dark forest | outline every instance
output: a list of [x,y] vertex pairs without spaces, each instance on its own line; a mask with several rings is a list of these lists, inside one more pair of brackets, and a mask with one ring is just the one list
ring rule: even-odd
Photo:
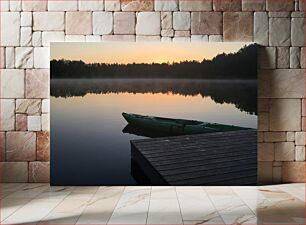
[[211,60],[203,59],[201,62],[197,61],[185,61],[174,63],[157,63],[147,64],[143,63],[139,64],[113,64],[97,63],[87,64],[82,61],[58,60],[51,60],[51,78],[63,78],[67,79],[72,78],[160,78],[173,78],[177,79],[181,78],[196,79],[247,79],[245,80],[257,79],[257,48],[255,44],[252,45],[245,46],[235,53],[226,54],[224,53],[218,55]]

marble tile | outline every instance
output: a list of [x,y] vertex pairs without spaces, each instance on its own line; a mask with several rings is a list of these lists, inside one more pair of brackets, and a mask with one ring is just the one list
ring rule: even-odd
[[0,162],[1,170],[1,182],[7,183],[8,182],[28,182],[28,162]]
[[121,7],[122,11],[152,11],[154,7],[154,1],[152,0],[121,0]]
[[23,70],[11,69],[2,69],[0,73],[1,76],[0,93],[1,98],[23,98],[24,96],[24,72]]
[[0,210],[1,216],[1,222],[5,220],[5,219],[11,215],[16,211],[21,208],[26,204],[32,200],[31,198],[23,198],[13,199],[5,198],[1,200],[1,206]]
[[15,129],[15,100],[13,99],[0,99],[1,110],[0,113],[1,120],[0,121],[0,131],[10,131]]
[[31,182],[38,183],[36,182],[49,183],[50,181],[50,163],[48,162],[44,162],[36,161],[34,162],[29,162],[29,182]]
[[17,99],[16,102],[16,113],[21,113],[31,115],[37,115],[41,113],[41,100],[39,99]]
[[16,114],[16,131],[27,131],[27,115],[23,114]]
[[147,221],[148,224],[183,224],[182,216],[181,215],[179,203],[176,196],[176,191],[174,187],[152,187],[151,197]]
[[27,184],[27,185],[23,187],[19,190],[7,196],[6,198],[12,199],[27,198],[34,198],[38,196],[41,193],[46,190],[49,186],[50,185],[46,184],[37,183],[35,184]]
[[123,194],[115,208],[111,217],[108,222],[108,224],[127,224],[125,223],[134,224],[145,224],[147,219],[150,197],[151,187],[126,187]]
[[42,132],[37,132],[37,160],[40,161],[49,161],[50,159],[50,136],[49,132],[45,131],[40,131]]
[[55,207],[63,200],[60,199],[56,201],[48,201],[44,199],[33,199],[24,206],[7,218],[1,223],[6,224],[16,224],[25,223],[32,224],[37,223],[45,216]]
[[36,159],[36,134],[33,132],[8,132],[6,135],[6,159],[9,161],[32,161]]
[[94,195],[89,193],[82,199],[71,198],[71,194],[70,194],[53,209],[50,213],[40,220],[40,224],[75,224],[88,203],[93,196]]
[[93,197],[87,204],[87,205],[82,214],[79,218],[77,222],[77,224],[106,224],[109,220],[124,190],[124,187],[118,187],[120,186],[116,187],[100,187],[97,191]]
[[26,73],[26,94],[25,92],[26,98],[49,98],[50,96],[49,74],[49,70],[43,69],[35,69],[31,70],[27,70]]
[[0,161],[5,161],[5,132],[0,132]]
[[184,221],[204,221],[209,222],[209,221],[214,219],[219,218],[218,214],[216,210],[205,191],[204,191],[202,187],[176,187],[177,197],[179,201],[182,217]]

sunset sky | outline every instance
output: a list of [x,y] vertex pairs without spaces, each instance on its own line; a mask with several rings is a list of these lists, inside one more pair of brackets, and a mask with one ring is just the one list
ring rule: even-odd
[[117,63],[121,64],[134,63],[151,63],[153,62],[158,63],[169,62],[169,63],[190,60],[202,61],[204,59],[211,59],[218,54],[236,52],[245,45],[250,43],[243,43],[239,42],[231,43],[206,43],[202,42],[182,43],[162,43],[158,42],[152,43],[144,43],[122,42],[120,43],[108,42],[102,43],[51,43],[51,59],[81,60],[87,63],[111,63],[109,64]]

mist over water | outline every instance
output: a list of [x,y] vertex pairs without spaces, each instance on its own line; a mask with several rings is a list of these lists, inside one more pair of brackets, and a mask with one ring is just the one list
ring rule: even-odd
[[[97,185],[138,185],[131,173],[130,140],[146,138],[142,136],[121,132],[127,124],[121,115],[122,112],[126,112],[174,118],[180,118],[227,124],[253,128],[257,128],[257,82],[252,80],[207,80],[185,79],[60,79],[51,79],[51,176],[56,177],[58,183],[70,185],[76,184]],[[82,177],[82,183],[80,183],[79,177]]]

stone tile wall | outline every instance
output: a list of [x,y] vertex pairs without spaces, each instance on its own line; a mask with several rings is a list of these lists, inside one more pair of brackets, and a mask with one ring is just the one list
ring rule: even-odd
[[262,46],[259,50],[259,58],[258,143],[258,166],[260,183],[305,182],[305,87],[304,70],[305,66],[304,19],[304,0],[298,0],[100,0],[1,0],[0,97],[0,160],[3,182],[49,182],[49,122],[50,118],[49,83],[49,46],[52,41],[88,42],[95,41],[160,41],[164,42],[191,41],[212,42],[253,41]]

